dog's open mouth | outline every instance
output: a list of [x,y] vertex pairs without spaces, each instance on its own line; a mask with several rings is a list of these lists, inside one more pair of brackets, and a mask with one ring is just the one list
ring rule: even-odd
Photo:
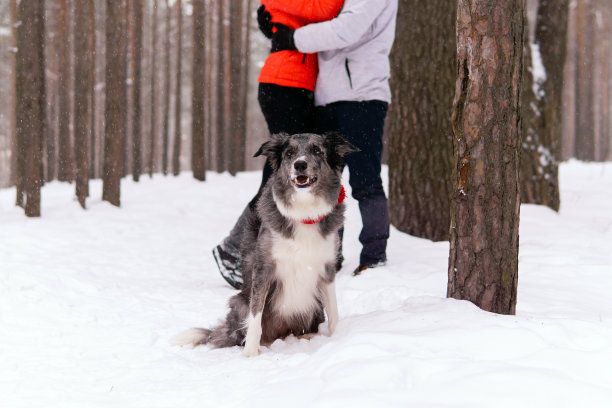
[[300,175],[296,177],[295,177],[294,181],[295,185],[299,188],[303,188],[308,187],[315,183],[317,181],[317,177],[316,176],[310,177],[304,175]]

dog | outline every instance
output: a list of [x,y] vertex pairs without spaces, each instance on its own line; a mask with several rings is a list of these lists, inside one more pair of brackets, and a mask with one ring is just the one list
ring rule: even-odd
[[290,335],[312,339],[327,314],[329,334],[333,333],[339,320],[335,289],[336,265],[340,242],[338,231],[344,223],[344,189],[340,183],[345,155],[359,150],[336,133],[287,135],[282,133],[274,135],[260,147],[255,156],[266,156],[273,170],[256,205],[256,215],[244,233],[241,248],[242,271],[244,282],[240,292],[229,300],[230,310],[223,323],[212,329],[191,329],[175,338],[173,343],[181,345],[190,344],[194,346],[208,344],[216,348],[244,345],[243,356],[250,357],[260,354],[260,345],[268,346],[277,339],[282,339]]

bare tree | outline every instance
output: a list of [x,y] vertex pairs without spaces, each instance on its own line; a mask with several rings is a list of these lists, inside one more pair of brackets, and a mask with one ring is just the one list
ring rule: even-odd
[[15,185],[17,177],[17,138],[16,133],[17,97],[16,92],[17,74],[16,63],[17,65],[18,33],[17,26],[18,18],[18,8],[16,0],[10,0],[9,7],[11,30],[11,41],[10,64],[11,69],[10,86],[10,110],[9,127],[11,148],[10,177],[9,185]]
[[127,39],[125,16],[126,10],[126,0],[106,0],[106,75],[104,164],[103,181],[103,200],[107,201],[116,206],[120,206],[120,185],[123,169],[123,143],[126,133],[126,118],[125,114],[127,106],[126,76],[127,70]]
[[229,100],[231,116],[229,138],[231,142],[232,149],[228,149],[229,161],[228,169],[233,176],[240,170],[244,169],[245,142],[246,142],[244,123],[246,119],[242,101],[246,97],[243,78],[244,62],[245,61],[243,49],[245,45],[245,40],[243,36],[244,28],[243,14],[244,1],[230,1],[229,11],[230,15],[229,38],[229,64],[230,68],[229,77],[229,84],[231,91],[227,96]]
[[164,98],[163,113],[162,148],[162,172],[165,176],[168,174],[168,161],[169,139],[169,122],[170,100],[170,50],[171,22],[171,8],[169,0],[166,0],[166,16],[165,39],[164,84],[165,82]]
[[153,16],[151,40],[151,71],[150,109],[150,152],[148,164],[149,170],[149,176],[152,177],[154,171],[156,151],[157,129],[157,102],[156,98],[157,68],[157,33],[158,15],[157,11],[158,7],[158,0],[153,0]]
[[459,0],[457,12],[458,70],[452,120],[455,157],[453,173],[453,197],[451,204],[450,247],[447,296],[467,300],[488,311],[514,315],[517,295],[520,203],[518,172],[520,149],[520,108],[524,21],[524,0]]
[[143,27],[143,11],[144,5],[143,0],[132,0],[133,22],[133,56],[134,68],[133,72],[132,103],[133,108],[132,127],[132,175],[134,181],[138,181],[142,171],[142,150],[141,146],[142,136],[141,122],[142,120],[141,97],[142,67]]
[[180,162],[182,139],[182,133],[181,124],[182,120],[181,109],[181,95],[182,89],[181,85],[182,71],[182,13],[182,0],[176,0],[177,16],[177,25],[178,29],[177,36],[177,43],[176,70],[175,99],[175,123],[173,158],[173,175],[178,176],[180,173]]
[[74,13],[75,18],[74,35],[74,127],[75,149],[76,187],[76,195],[81,206],[85,209],[85,201],[89,194],[89,141],[90,119],[89,115],[91,90],[91,64],[90,59],[93,52],[89,48],[91,44],[89,37],[91,31],[90,26],[95,23],[90,20],[91,14],[87,8],[92,4],[87,0],[74,0]]
[[226,69],[226,65],[225,50],[226,46],[225,35],[225,26],[224,22],[225,14],[225,0],[218,0],[217,5],[217,66],[216,95],[216,164],[218,173],[224,171],[226,168],[225,152],[226,148],[226,119],[225,115],[226,109],[226,95],[225,88],[229,77],[225,75]]
[[396,37],[391,58],[392,73],[391,77],[393,97],[388,120],[389,148],[389,201],[391,223],[400,230],[412,235],[437,241],[447,240],[450,221],[449,197],[451,188],[452,131],[450,123],[456,73],[456,43],[455,38],[456,0],[421,1],[415,0],[400,0],[398,12],[398,21],[404,21],[396,28]]
[[58,9],[58,50],[59,63],[58,82],[58,180],[70,182],[73,180],[73,173],[72,152],[70,128],[70,72],[71,68],[70,49],[70,15],[67,0],[56,0]]
[[192,78],[192,148],[191,164],[194,178],[204,181],[206,177],[205,156],[205,131],[207,124],[205,120],[205,98],[206,66],[206,28],[205,23],[206,17],[204,0],[193,0],[193,55]]
[[16,88],[17,110],[16,126],[17,142],[17,198],[16,202],[24,207],[26,216],[31,217],[39,217],[41,212],[41,197],[40,192],[43,181],[42,145],[45,128],[45,66],[44,49],[45,17],[44,1],[20,1],[18,11],[19,21],[16,63]]

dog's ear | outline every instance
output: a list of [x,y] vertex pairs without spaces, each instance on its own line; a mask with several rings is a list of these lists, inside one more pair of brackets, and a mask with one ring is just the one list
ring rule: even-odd
[[278,169],[280,162],[282,158],[282,152],[286,145],[290,137],[287,133],[280,133],[278,134],[272,134],[270,140],[262,144],[254,155],[256,157],[263,155],[267,157],[271,165],[274,170]]
[[339,132],[328,132],[324,134],[325,145],[327,149],[327,156],[330,167],[340,170],[344,164],[344,157],[351,153],[361,151],[359,149],[344,139]]

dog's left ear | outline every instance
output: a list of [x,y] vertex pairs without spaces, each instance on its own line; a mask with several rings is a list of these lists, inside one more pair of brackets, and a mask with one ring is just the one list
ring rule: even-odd
[[282,151],[286,145],[290,137],[287,133],[280,133],[278,134],[272,134],[270,140],[262,144],[254,155],[256,157],[263,155],[267,157],[273,169],[277,170],[280,164],[282,157]]
[[361,150],[356,147],[344,139],[339,132],[328,132],[323,135],[328,154],[328,160],[331,167],[341,169],[344,164],[344,157],[351,153],[358,152]]

